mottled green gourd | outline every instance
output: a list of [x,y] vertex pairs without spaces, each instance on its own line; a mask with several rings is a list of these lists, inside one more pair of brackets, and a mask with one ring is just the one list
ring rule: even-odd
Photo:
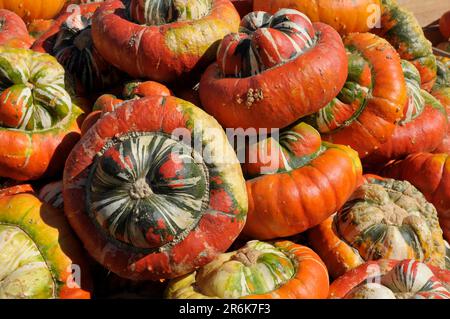
[[65,89],[64,78],[64,70],[53,57],[47,54],[38,53],[28,50],[0,47],[0,103],[2,107],[0,111],[0,126],[29,131],[48,129],[59,123],[71,113],[73,107],[70,96]]
[[37,298],[42,299],[53,298],[56,290],[54,284],[52,276],[44,259],[36,245],[28,235],[18,227],[8,225],[0,224],[0,299],[12,299]]
[[343,208],[335,216],[333,224],[337,234],[348,244],[357,249],[363,260],[393,259],[397,260],[414,259],[445,268],[445,246],[441,229],[440,229],[436,210],[415,187],[408,182],[389,179],[382,180],[370,179],[370,182],[361,186]]
[[239,250],[223,254],[202,268],[198,271],[175,280],[169,287],[166,293],[166,297],[175,298],[239,298],[251,295],[257,295],[267,293],[273,291],[292,279],[295,275],[297,271],[297,265],[294,258],[279,248],[269,243],[262,242],[254,240],[249,242]]
[[410,122],[419,116],[423,111],[425,107],[425,97],[426,91],[422,90],[420,85],[421,81],[420,75],[417,69],[409,62],[405,60],[402,60],[402,67],[406,82],[408,95],[408,103],[404,112],[404,118],[398,123],[402,124],[406,124]]

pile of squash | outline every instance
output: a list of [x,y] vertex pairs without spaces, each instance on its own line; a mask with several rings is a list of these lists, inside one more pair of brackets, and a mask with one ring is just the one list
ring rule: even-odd
[[[325,298],[450,299],[450,153],[450,60],[436,55],[414,16],[394,0],[233,0],[168,0],[50,1],[0,0],[0,298]],[[450,37],[450,12],[439,22],[443,36]],[[445,42],[439,47],[450,50]]]

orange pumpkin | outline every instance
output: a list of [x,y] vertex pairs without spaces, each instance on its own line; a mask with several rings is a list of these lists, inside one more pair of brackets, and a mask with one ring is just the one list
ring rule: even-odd
[[361,164],[356,152],[350,148],[342,145],[322,143],[318,132],[309,125],[302,123],[281,133],[279,141],[271,137],[249,147],[248,158],[242,169],[252,178],[247,181],[247,190],[249,201],[249,210],[246,224],[243,233],[251,238],[262,239],[270,239],[290,236],[304,231],[320,223],[342,206],[353,192],[359,183],[362,172]]
[[168,299],[216,298],[272,299],[326,299],[329,285],[327,270],[323,262],[316,253],[309,248],[289,241],[279,241],[272,244],[258,241],[250,241],[243,247],[235,251],[219,255],[215,260],[192,273],[176,279],[170,282],[165,294]]
[[403,158],[411,153],[422,152],[430,152],[436,149],[442,142],[447,133],[448,124],[447,121],[447,113],[445,109],[437,99],[420,87],[420,75],[416,68],[408,61],[403,60],[402,65],[404,70],[408,91],[408,100],[404,109],[404,113],[403,117],[395,127],[392,136],[374,152],[364,159],[364,162],[369,163],[373,166],[382,165],[392,159]]
[[379,21],[381,14],[381,0],[343,0],[339,1],[333,0],[311,0],[307,1],[301,0],[254,0],[253,7],[254,11],[264,11],[273,13],[283,8],[288,8],[297,10],[304,13],[314,22],[322,22],[331,26],[335,29],[342,35],[354,32],[366,32],[373,28]]
[[346,84],[337,97],[332,100],[327,106],[311,116],[308,120],[323,136],[324,140],[334,143],[348,145],[358,152],[361,158],[368,156],[390,138],[395,128],[395,123],[402,118],[403,110],[407,100],[407,88],[399,57],[394,48],[385,40],[371,33],[352,33],[344,38],[344,44],[347,48],[348,64],[348,75]]
[[25,22],[30,22],[36,19],[50,19],[55,17],[61,10],[65,4],[66,0],[50,0],[52,1],[44,0],[0,0],[0,9],[7,9],[14,12],[20,16]]

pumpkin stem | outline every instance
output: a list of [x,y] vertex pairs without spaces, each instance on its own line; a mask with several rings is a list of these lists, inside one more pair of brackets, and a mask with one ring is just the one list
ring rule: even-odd
[[232,258],[232,260],[238,261],[242,263],[246,266],[248,267],[256,265],[258,259],[261,254],[259,251],[251,249],[245,249],[245,248],[235,254]]
[[130,189],[129,193],[131,198],[136,200],[145,198],[153,194],[154,194],[152,190],[143,177],[142,179],[139,179],[134,183]]

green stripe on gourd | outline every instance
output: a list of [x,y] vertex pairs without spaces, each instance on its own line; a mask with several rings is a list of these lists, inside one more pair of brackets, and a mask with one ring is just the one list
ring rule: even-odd
[[64,70],[53,57],[47,54],[37,53],[30,50],[9,48],[2,47],[0,50],[0,94],[2,94],[2,99],[0,102],[4,109],[7,104],[14,108],[13,113],[19,117],[12,120],[5,120],[6,113],[0,117],[0,125],[15,129],[30,131],[49,129],[53,127],[66,118],[71,112],[73,108],[71,98],[65,89],[64,82]]
[[424,196],[413,186],[408,182],[389,179],[382,180],[370,179],[370,183],[363,184],[354,194],[352,199],[335,215],[333,226],[336,232],[344,241],[357,250],[364,260],[393,259],[401,260],[406,259],[415,259],[443,267],[445,263],[445,246],[438,220],[437,213],[433,205],[427,202]]
[[437,77],[435,85],[433,88],[434,89],[444,86],[450,86],[450,59],[441,57],[436,57],[437,61]]
[[45,299],[55,297],[56,288],[50,271],[45,261],[38,248],[29,236],[17,226],[0,224],[0,299],[34,298]]
[[98,155],[90,171],[87,192],[88,209],[91,216],[110,237],[137,248],[150,249],[184,238],[195,226],[208,206],[209,200],[209,172],[201,156],[195,150],[163,133],[131,133],[109,142]]
[[401,125],[407,124],[416,118],[421,115],[425,107],[425,96],[426,91],[421,89],[421,78],[419,73],[417,69],[413,64],[405,60],[402,60],[401,63],[407,86],[408,100],[404,113],[404,118],[398,123]]
[[426,264],[412,260],[405,260],[400,262],[388,271],[374,270],[370,277],[348,292],[344,298],[349,299],[450,299],[450,291],[443,285]]
[[185,287],[176,291],[176,295],[171,298],[238,298],[251,295],[268,293],[282,286],[292,279],[297,272],[298,266],[292,257],[287,253],[271,244],[254,240],[249,242],[239,250],[222,254],[198,271],[177,279],[178,283]]
[[[142,13],[145,20],[145,25],[161,25],[178,21],[198,20],[207,15],[210,11],[212,4],[212,0],[144,0],[143,3],[144,7],[142,8],[144,12]],[[131,12],[132,16],[135,13]]]
[[[336,98],[316,113],[306,118],[306,122],[310,124],[322,133],[332,133],[350,125],[358,118],[365,108],[372,93],[373,87],[373,77],[368,87],[360,85],[365,69],[370,66],[368,61],[352,46],[347,46],[346,48],[348,59],[348,74],[346,83]],[[343,110],[344,112],[343,118],[336,118]],[[356,105],[355,109],[349,109],[349,105]]]

